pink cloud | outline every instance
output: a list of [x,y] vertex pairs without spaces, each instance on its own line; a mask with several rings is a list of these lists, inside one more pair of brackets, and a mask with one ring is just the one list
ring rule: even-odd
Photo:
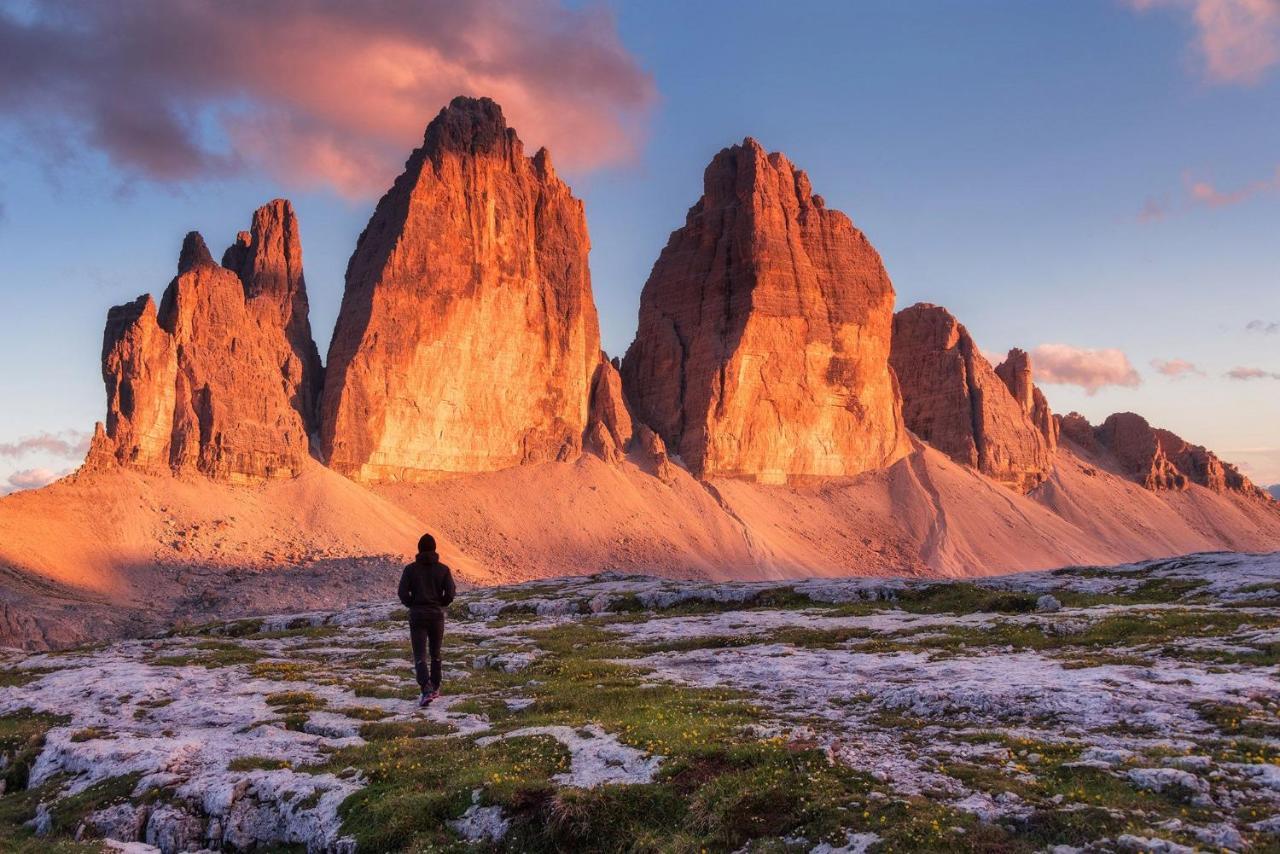
[[1137,218],[1139,222],[1150,222],[1163,219],[1168,213],[1168,207],[1166,203],[1149,197],[1139,212]]
[[1079,386],[1092,395],[1102,388],[1109,386],[1135,387],[1141,384],[1141,378],[1124,353],[1118,349],[1086,349],[1063,344],[1044,344],[1035,348],[1031,353],[1037,381],[1050,384],[1063,384]]
[[8,494],[16,491],[43,487],[66,475],[67,471],[57,472],[47,468],[34,468],[15,472],[8,477],[4,488],[0,490],[0,494]]
[[1274,175],[1228,191],[1221,190],[1208,181],[1196,181],[1188,180],[1188,193],[1192,203],[1214,208],[1225,207],[1241,203],[1256,195],[1280,190],[1280,167]]
[[1225,376],[1231,379],[1245,381],[1257,379],[1275,379],[1280,380],[1280,372],[1272,372],[1257,368],[1247,367],[1236,367],[1226,372]]
[[1197,180],[1189,174],[1183,176],[1187,195],[1176,210],[1149,199],[1136,218],[1140,222],[1149,222],[1161,219],[1173,213],[1182,213],[1196,207],[1215,209],[1236,205],[1260,195],[1280,192],[1280,167],[1276,168],[1275,174],[1229,190],[1223,190],[1209,180]]
[[1159,373],[1170,378],[1179,379],[1194,375],[1204,376],[1204,372],[1193,363],[1180,359],[1165,360],[1153,359],[1150,364]]
[[30,453],[43,453],[79,462],[83,459],[89,448],[90,436],[80,431],[68,430],[57,434],[45,433],[24,437],[11,442],[0,442],[0,457],[13,458],[24,456]]
[[654,83],[620,42],[612,14],[602,6],[569,7],[558,0],[425,0],[404,4],[362,0],[207,0],[101,3],[90,0],[35,0],[30,14],[0,11],[0,111],[49,141],[68,130],[75,141],[105,154],[116,166],[160,181],[184,180],[257,168],[295,186],[327,185],[350,197],[365,197],[385,191],[434,114],[455,95],[487,95],[498,101],[529,147],[548,145],[557,163],[570,170],[588,170],[633,158],[655,97]]
[[1140,11],[1159,7],[1177,9],[1189,15],[1196,32],[1195,45],[1203,63],[1203,72],[1208,80],[1217,83],[1251,84],[1258,82],[1266,71],[1280,60],[1280,0],[1127,0],[1130,6]]

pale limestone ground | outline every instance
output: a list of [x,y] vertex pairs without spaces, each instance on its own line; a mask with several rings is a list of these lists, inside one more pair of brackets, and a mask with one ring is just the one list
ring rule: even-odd
[[[398,608],[370,606],[223,624],[189,634],[12,659],[0,689],[0,713],[8,722],[58,715],[32,756],[26,789],[40,794],[28,827],[3,833],[114,839],[139,852],[293,844],[311,851],[354,851],[356,836],[339,807],[369,784],[377,766],[334,767],[333,755],[358,756],[379,727],[407,726],[399,737],[453,741],[479,749],[539,738],[563,757],[545,784],[562,790],[671,785],[663,770],[680,764],[630,732],[601,725],[616,711],[590,712],[594,685],[581,685],[581,718],[557,712],[557,665],[601,643],[599,659],[636,673],[626,689],[636,697],[665,688],[731,690],[753,702],[754,718],[734,739],[822,753],[827,763],[864,774],[868,787],[836,835],[809,836],[803,825],[745,841],[750,850],[864,851],[891,847],[892,828],[875,822],[875,810],[922,797],[950,816],[956,851],[981,832],[1005,833],[1021,850],[1044,850],[1070,833],[1074,850],[1271,850],[1280,845],[1280,557],[1216,554],[1108,568],[1084,568],[990,578],[969,585],[876,579],[710,584],[608,574],[473,591],[455,605],[447,672],[449,693],[425,712],[416,709]],[[525,818],[485,783],[460,800],[439,832],[460,842],[497,846]],[[1069,822],[1086,813],[1100,825],[1094,838]],[[86,797],[123,781],[124,788],[81,809]]]

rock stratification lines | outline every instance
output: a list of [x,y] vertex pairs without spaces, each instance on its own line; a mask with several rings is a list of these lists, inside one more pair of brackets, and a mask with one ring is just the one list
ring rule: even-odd
[[179,260],[179,274],[166,289],[158,311],[149,295],[110,310],[104,335],[103,374],[109,400],[106,426],[97,430],[88,460],[95,465],[114,462],[152,471],[197,471],[222,480],[241,481],[297,475],[309,454],[307,430],[296,402],[304,380],[304,368],[275,318],[257,307],[265,295],[249,297],[236,273],[214,263],[200,235],[192,231],[186,238]]
[[642,291],[638,332],[622,363],[623,381],[635,412],[697,476],[749,476],[765,482],[783,482],[794,476],[844,476],[886,466],[902,456],[907,448],[897,392],[888,365],[894,290],[877,252],[844,214],[826,207],[804,174],[779,153],[768,153],[750,138],[717,154],[705,171],[703,197],[689,210],[685,225],[671,234]]
[[[974,468],[1012,488],[1025,492],[1044,481],[1053,467],[1053,431],[1043,430],[1032,420],[1035,414],[1035,390],[1030,385],[1029,367],[1024,374],[1012,364],[1002,365],[1010,379],[1002,381],[963,326],[945,308],[919,303],[898,313],[894,319],[892,364],[901,385],[905,423],[914,433],[958,462]],[[1047,404],[1043,404],[1042,422],[1048,415]]]
[[489,99],[456,98],[427,127],[424,144],[412,154],[403,173],[380,202],[349,263],[344,300],[330,349],[321,424],[323,454],[332,468],[359,481],[427,480],[446,474],[492,471],[525,463],[577,457],[586,425],[590,387],[599,359],[599,334],[587,260],[589,245],[583,205],[556,174],[545,148],[527,158],[514,130],[506,126],[500,107]]

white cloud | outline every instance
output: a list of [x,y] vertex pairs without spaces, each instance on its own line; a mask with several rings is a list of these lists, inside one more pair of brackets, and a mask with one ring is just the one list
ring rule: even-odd
[[1036,381],[1049,384],[1062,384],[1080,386],[1090,395],[1107,386],[1135,387],[1141,384],[1141,378],[1122,350],[1112,348],[1096,349],[1080,348],[1069,345],[1052,343],[1038,346],[1031,353]]
[[1156,8],[1176,9],[1188,17],[1195,30],[1195,47],[1202,65],[1202,72],[1207,80],[1214,83],[1256,84],[1268,69],[1280,61],[1280,0],[1128,0],[1128,5],[1140,11]]

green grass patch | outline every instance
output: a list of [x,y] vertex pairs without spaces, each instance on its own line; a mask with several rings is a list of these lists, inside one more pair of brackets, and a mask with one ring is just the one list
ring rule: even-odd
[[312,693],[304,691],[286,691],[269,694],[265,698],[265,704],[283,712],[296,713],[314,711],[325,708],[326,702]]
[[292,763],[287,760],[267,757],[251,756],[247,757],[237,757],[229,763],[228,770],[235,772],[245,772],[259,770],[279,770],[293,768]]
[[70,718],[37,713],[28,708],[13,714],[0,716],[0,756],[4,757],[2,776],[6,793],[24,790],[27,786],[31,767],[42,749],[46,735],[50,729],[67,724]]

